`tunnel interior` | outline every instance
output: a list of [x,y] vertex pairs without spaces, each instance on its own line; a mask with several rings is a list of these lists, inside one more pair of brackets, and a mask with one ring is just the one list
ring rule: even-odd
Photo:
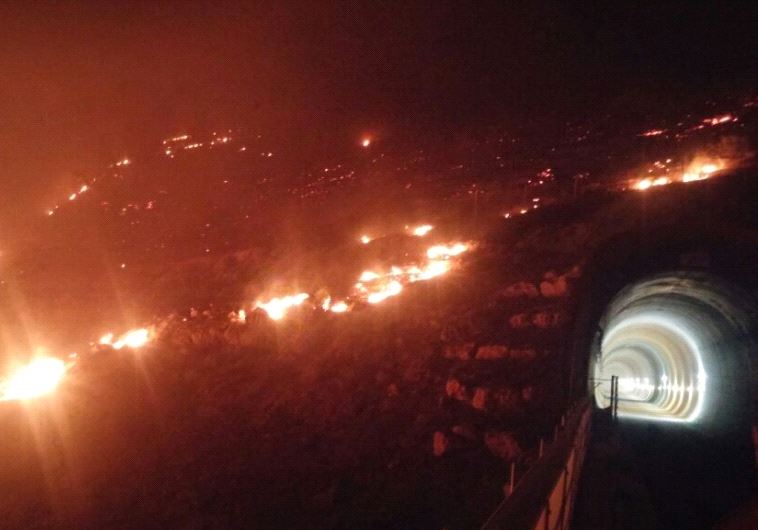
[[756,354],[751,322],[751,301],[740,290],[711,275],[681,271],[673,271],[644,278],[629,284],[613,297],[600,320],[592,343],[589,375],[590,391],[598,408],[609,408],[611,399],[611,377],[618,376],[618,417],[623,420],[639,420],[682,424],[713,433],[743,430],[752,423],[752,393],[751,358]]

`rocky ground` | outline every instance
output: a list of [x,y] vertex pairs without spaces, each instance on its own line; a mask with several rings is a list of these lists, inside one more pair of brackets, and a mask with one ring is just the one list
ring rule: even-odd
[[96,525],[100,526],[267,527],[473,527],[501,500],[510,462],[528,465],[539,438],[550,436],[566,398],[561,374],[566,358],[567,295],[582,269],[565,255],[561,269],[545,269],[543,262],[528,257],[529,238],[515,237],[523,223],[483,242],[462,269],[438,281],[415,285],[403,296],[349,315],[331,315],[304,309],[289,320],[273,323],[262,312],[249,315],[246,323],[231,323],[224,311],[208,310],[187,318],[175,315],[155,323],[160,339],[140,353],[99,351],[83,358],[55,397],[28,407],[6,402],[0,412],[5,431],[15,435],[2,440],[2,459],[11,464],[0,485],[8,526]]

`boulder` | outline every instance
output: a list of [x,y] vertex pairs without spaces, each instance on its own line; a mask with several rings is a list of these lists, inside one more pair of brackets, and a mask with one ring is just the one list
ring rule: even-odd
[[533,360],[537,355],[535,350],[531,348],[523,348],[519,349],[510,349],[510,357],[511,359],[524,361],[529,360]]
[[536,286],[532,283],[522,281],[510,285],[501,291],[501,296],[506,298],[525,297],[533,298],[538,296],[539,294]]
[[498,410],[513,412],[517,411],[522,406],[521,393],[508,388],[500,389],[492,393],[491,400],[495,405]]
[[527,313],[520,313],[510,317],[508,322],[511,327],[516,329],[523,328],[530,326],[532,322]]
[[500,359],[508,357],[509,350],[506,346],[502,345],[483,345],[478,348],[476,355],[476,359],[485,360],[489,360]]
[[496,456],[507,461],[512,461],[521,456],[522,451],[518,443],[512,435],[506,432],[490,431],[484,435],[484,442],[488,449]]
[[532,315],[531,323],[537,327],[544,329],[558,326],[562,324],[565,320],[563,313],[556,311],[542,311]]
[[449,447],[450,443],[448,437],[443,433],[439,431],[436,431],[433,436],[433,455],[439,457],[445,454]]
[[469,360],[471,357],[471,353],[474,348],[474,343],[469,342],[467,343],[449,344],[444,347],[443,354],[444,357],[450,359]]
[[472,441],[477,440],[479,437],[474,427],[468,424],[460,424],[452,427],[452,432],[458,436],[465,439]]
[[568,293],[568,286],[565,276],[555,276],[555,273],[546,273],[544,280],[540,284],[540,291],[542,295],[547,298],[565,297]]
[[471,404],[474,409],[481,410],[485,410],[487,404],[488,394],[488,390],[484,388],[478,387],[474,389],[474,394],[471,401]]
[[447,396],[451,398],[463,401],[467,399],[466,388],[458,380],[454,378],[450,378],[446,383],[445,390]]

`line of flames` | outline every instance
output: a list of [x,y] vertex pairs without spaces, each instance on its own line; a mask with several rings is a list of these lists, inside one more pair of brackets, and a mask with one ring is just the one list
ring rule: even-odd
[[[424,262],[419,265],[392,266],[387,270],[376,269],[363,271],[347,296],[343,299],[333,299],[329,294],[312,305],[313,309],[320,309],[325,312],[340,313],[348,312],[361,303],[378,304],[401,293],[408,284],[429,280],[446,274],[457,264],[454,259],[473,248],[475,244],[468,242],[457,242],[446,245],[434,245],[426,249]],[[290,310],[303,305],[313,298],[306,292],[301,293],[267,299],[258,299],[253,303],[252,309],[263,309],[272,320],[282,320]],[[242,309],[231,315],[233,321],[245,321],[246,311]]]
[[[393,266],[387,271],[366,270],[361,274],[350,295],[343,300],[334,300],[329,296],[325,297],[318,307],[332,313],[344,313],[353,309],[357,303],[377,304],[402,292],[405,285],[438,277],[450,271],[455,263],[451,260],[474,247],[471,243],[458,242],[448,245],[433,245],[426,250],[426,260],[423,265]],[[40,353],[26,364],[16,367],[8,378],[0,381],[0,401],[24,401],[51,394],[78,360],[77,354],[70,354],[66,360]],[[125,349],[138,350],[144,347],[156,337],[155,331],[148,328],[137,328],[118,335],[111,332],[104,334],[97,342],[98,346],[120,350]],[[298,293],[254,302],[253,309],[260,308],[273,320],[282,320],[291,308],[300,306],[313,297],[307,293]],[[411,235],[423,237],[432,229],[430,224],[408,230]],[[246,309],[241,309],[231,315],[231,321],[246,322]]]

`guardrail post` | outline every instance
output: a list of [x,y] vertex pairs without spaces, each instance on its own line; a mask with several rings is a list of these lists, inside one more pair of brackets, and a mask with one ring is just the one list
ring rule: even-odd
[[610,410],[612,422],[614,423],[617,421],[618,411],[618,403],[619,399],[618,390],[618,376],[614,375],[611,378],[611,397]]
[[510,466],[510,472],[508,492],[508,496],[512,495],[515,488],[515,468],[516,464],[514,460]]

